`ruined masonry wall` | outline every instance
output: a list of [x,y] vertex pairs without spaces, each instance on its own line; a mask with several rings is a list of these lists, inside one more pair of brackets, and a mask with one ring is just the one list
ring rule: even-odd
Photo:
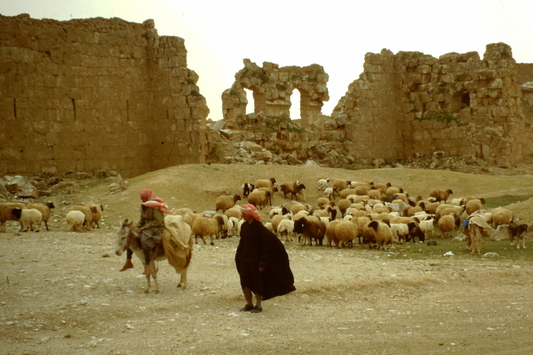
[[244,68],[235,75],[235,81],[231,88],[226,90],[222,95],[223,109],[223,114],[227,127],[235,127],[245,124],[247,118],[246,109],[248,101],[244,88],[252,91],[254,105],[254,114],[266,117],[277,117],[283,119],[290,119],[291,96],[294,90],[298,90],[300,94],[300,111],[301,125],[304,129],[313,124],[317,117],[322,115],[321,110],[324,102],[329,100],[327,85],[329,77],[324,71],[323,67],[317,64],[313,64],[305,67],[292,66],[282,67],[274,63],[264,62],[262,68],[248,59],[244,59]]
[[203,162],[205,154],[205,120],[209,111],[197,85],[198,76],[187,67],[186,52],[183,39],[176,37],[159,37],[151,19],[141,24],[127,22],[117,18],[108,19],[100,18],[64,21],[31,19],[28,14],[13,17],[0,16],[0,173],[24,173],[80,171],[91,172],[104,168],[118,170],[123,176],[130,177],[172,165]]
[[[522,103],[523,94],[511,48],[504,43],[488,44],[483,60],[476,52],[462,54],[450,53],[437,58],[418,52],[400,52],[395,55],[385,49],[379,54],[367,54],[363,74],[349,86],[348,91],[335,108],[331,116],[340,125],[345,125],[347,138],[344,147],[353,155],[360,158],[381,158],[406,159],[417,153],[429,155],[436,151],[443,151],[452,156],[473,155],[501,166],[509,166],[533,153],[531,121],[531,114]],[[525,79],[530,68],[523,66],[520,76]]]

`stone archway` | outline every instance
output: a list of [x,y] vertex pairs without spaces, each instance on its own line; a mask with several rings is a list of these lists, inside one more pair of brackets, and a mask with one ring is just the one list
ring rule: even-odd
[[244,89],[253,91],[254,111],[256,115],[260,114],[266,117],[276,117],[282,119],[290,119],[291,96],[295,89],[300,93],[300,109],[301,127],[306,128],[313,117],[322,115],[321,109],[324,102],[329,100],[329,95],[326,83],[330,78],[324,71],[323,67],[317,64],[313,64],[305,67],[291,66],[280,68],[277,64],[266,62],[260,67],[248,59],[244,59],[244,67],[235,76],[236,80],[230,89],[226,90],[222,95],[223,107],[223,116],[227,123],[246,121],[246,107],[248,99]]

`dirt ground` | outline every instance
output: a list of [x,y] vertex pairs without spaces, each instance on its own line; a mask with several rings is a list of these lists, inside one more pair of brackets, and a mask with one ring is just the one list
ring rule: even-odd
[[374,250],[299,247],[296,242],[286,242],[298,290],[290,294],[264,302],[264,311],[258,315],[238,311],[244,304],[233,259],[238,239],[232,238],[216,241],[215,246],[196,245],[187,289],[176,289],[179,277],[166,262],[160,262],[160,293],[144,293],[145,283],[140,263],[134,259],[135,269],[120,273],[124,258],[113,255],[113,233],[69,233],[65,232],[3,233],[0,262],[2,266],[0,330],[3,354],[240,354],[257,353],[280,354],[528,354],[533,349],[532,328],[533,302],[531,298],[533,287],[531,265],[496,261],[488,259],[457,260],[450,256],[432,260],[391,260],[386,252],[378,253]]
[[[174,196],[164,185],[167,174],[172,174],[174,186],[182,184],[178,179],[187,175],[187,169],[198,169],[189,175],[191,190],[195,180],[205,181],[201,173],[206,167],[194,166],[149,174],[141,180],[131,179],[129,191],[116,195],[94,194],[95,200],[109,203],[103,228],[84,233],[65,232],[65,226],[59,222],[50,231],[19,233],[15,224],[9,225],[7,233],[0,233],[0,334],[2,354],[245,354],[257,353],[280,354],[530,354],[533,349],[532,329],[533,325],[533,267],[529,258],[506,259],[474,257],[445,256],[400,259],[394,256],[405,251],[398,247],[388,251],[379,251],[357,246],[352,249],[301,246],[296,242],[286,242],[297,290],[291,294],[264,302],[262,314],[239,313],[244,303],[234,262],[238,237],[216,240],[215,246],[196,244],[189,272],[189,286],[185,289],[176,289],[179,277],[168,263],[161,261],[159,275],[160,293],[145,293],[145,281],[140,262],[134,258],[135,269],[119,273],[126,257],[114,255],[114,238],[116,229],[111,220],[138,215],[138,189],[157,179],[158,194],[173,202]],[[479,181],[465,187],[470,175],[437,175],[459,195],[480,187]],[[505,189],[519,191],[522,183],[509,178],[497,176],[483,182],[485,191],[507,180]],[[234,181],[242,172],[229,173],[229,167],[218,166],[206,173],[217,181],[215,173],[222,173]],[[419,184],[416,176],[400,178],[400,171],[377,171],[376,174],[387,174]],[[309,181],[315,181],[325,170],[307,170]],[[218,187],[206,187],[205,195],[214,197]],[[109,200],[128,207],[131,212],[120,211]],[[420,244],[411,246],[423,250],[429,246]],[[277,172],[283,178],[292,173],[281,171]],[[266,171],[258,171],[257,175],[270,176]],[[176,191],[176,200],[185,201]],[[58,207],[59,220],[64,209]],[[328,170],[328,174],[341,172]]]

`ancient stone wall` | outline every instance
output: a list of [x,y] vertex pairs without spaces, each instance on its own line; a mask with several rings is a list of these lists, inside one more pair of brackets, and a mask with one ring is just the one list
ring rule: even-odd
[[151,19],[141,24],[127,22],[117,18],[108,19],[100,18],[64,21],[31,19],[29,15],[24,14],[14,17],[0,16],[0,173],[25,173],[78,171],[93,172],[100,169],[113,169],[125,176],[132,176],[171,165],[203,162],[206,154],[205,121],[209,111],[197,85],[198,75],[188,68],[183,38],[159,36]]
[[522,84],[526,82],[533,82],[533,64],[529,63],[518,63],[516,64],[517,74],[517,80],[519,84]]
[[322,66],[315,64],[305,67],[289,66],[280,68],[277,64],[266,62],[260,67],[248,59],[244,59],[244,68],[235,75],[235,81],[231,88],[222,93],[223,111],[224,119],[229,126],[244,124],[247,118],[246,109],[248,101],[244,88],[253,91],[254,113],[258,115],[286,119],[290,118],[291,96],[294,90],[298,90],[300,94],[301,128],[307,128],[316,118],[321,116],[321,109],[324,102],[330,100],[326,84],[329,78]]
[[429,155],[436,151],[443,151],[450,155],[472,155],[497,165],[508,166],[522,159],[533,152],[531,122],[531,117],[521,103],[522,93],[521,86],[517,79],[517,66],[512,56],[511,48],[504,43],[488,44],[483,60],[476,52],[462,54],[450,53],[437,58],[418,52],[400,52],[395,55],[385,49],[379,54],[367,54],[363,74],[349,86],[348,92],[339,102],[332,114],[332,118],[345,127],[347,138],[344,146],[350,154],[360,158],[381,158],[406,159],[417,153]]

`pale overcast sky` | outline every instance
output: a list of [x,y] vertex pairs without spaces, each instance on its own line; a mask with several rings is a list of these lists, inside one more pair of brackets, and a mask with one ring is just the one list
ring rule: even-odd
[[[487,43],[503,42],[511,46],[515,61],[525,63],[533,63],[533,39],[533,0],[449,0],[445,1],[423,0],[349,0],[309,1],[277,0],[262,1],[244,0],[209,1],[195,0],[73,0],[63,1],[41,0],[0,0],[0,14],[11,17],[25,12],[35,19],[47,18],[61,20],[97,17],[111,18],[118,17],[127,21],[141,23],[148,19],[154,19],[159,35],[183,37],[188,51],[188,68],[194,70],[200,77],[198,84],[210,110],[210,118],[217,120],[222,118],[221,93],[233,84],[235,73],[243,67],[242,58],[249,58],[260,66],[266,61],[285,66],[291,65],[306,66],[315,63],[322,65],[330,77],[328,85],[331,100],[323,106],[323,113],[329,115],[352,81],[361,75],[365,52],[379,53],[384,47],[395,53],[402,51],[419,51],[436,57],[449,52],[463,53],[477,51],[482,59]],[[249,102],[248,112],[254,111]]]

